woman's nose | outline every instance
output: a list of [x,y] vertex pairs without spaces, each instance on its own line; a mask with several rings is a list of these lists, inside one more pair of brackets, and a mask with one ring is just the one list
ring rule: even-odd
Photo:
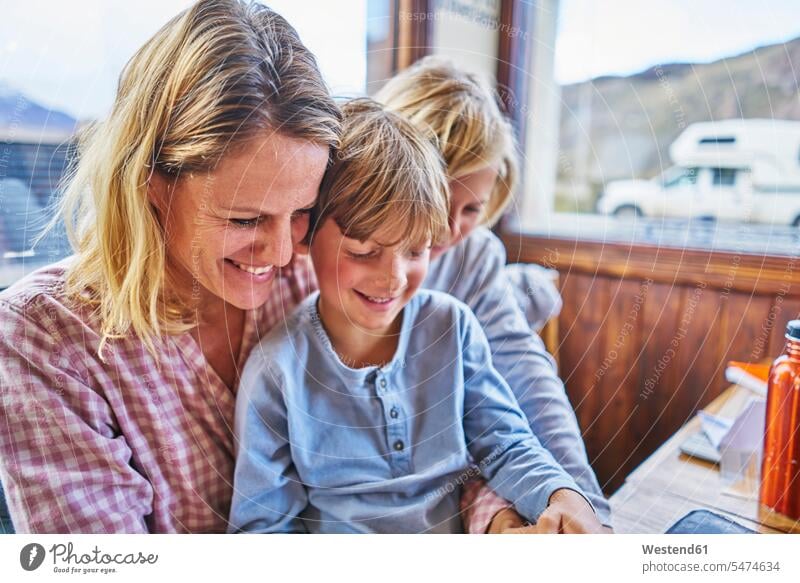
[[287,220],[266,222],[263,229],[258,234],[254,242],[253,256],[266,264],[270,264],[280,267],[287,265],[291,259],[294,245],[291,221]]

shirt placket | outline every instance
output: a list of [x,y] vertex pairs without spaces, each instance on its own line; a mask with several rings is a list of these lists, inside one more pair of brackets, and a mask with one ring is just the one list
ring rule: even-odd
[[375,387],[378,398],[381,402],[385,425],[386,439],[389,450],[389,459],[393,476],[397,477],[411,472],[411,445],[408,433],[408,426],[406,420],[406,413],[398,397],[401,393],[395,390],[386,374],[380,368],[375,375]]

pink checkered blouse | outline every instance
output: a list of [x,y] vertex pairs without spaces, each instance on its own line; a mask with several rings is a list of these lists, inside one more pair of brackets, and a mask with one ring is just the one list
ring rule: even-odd
[[[91,314],[69,301],[63,293],[64,275],[69,259],[36,271],[0,295],[0,474],[17,532],[58,533],[225,532],[231,499],[234,460],[233,423],[235,396],[207,363],[198,344],[189,333],[165,338],[155,359],[134,337],[111,341],[100,360],[97,353],[100,339]],[[310,264],[304,258],[274,283],[274,293],[264,306],[247,314],[238,363],[241,367],[255,344],[317,285]],[[464,496],[467,525],[470,531],[484,531],[495,511],[506,504],[484,488],[480,494],[474,486]],[[472,513],[478,518],[470,525]]]

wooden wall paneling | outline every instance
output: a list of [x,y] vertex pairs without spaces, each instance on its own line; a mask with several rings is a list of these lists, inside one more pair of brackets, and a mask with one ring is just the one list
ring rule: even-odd
[[[639,244],[611,243],[605,241],[558,239],[510,233],[503,236],[510,257],[518,257],[520,261],[542,262],[554,265],[559,269],[596,273],[617,278],[650,277],[659,282],[672,283],[676,285],[692,285],[698,281],[705,281],[708,285],[721,289],[727,285],[732,290],[763,294],[775,293],[787,287],[787,270],[792,258],[776,256],[766,257],[701,249],[682,249]],[[800,296],[800,261],[795,260],[789,279],[792,283],[790,295],[794,297]],[[731,266],[736,260],[736,276],[731,280]]]
[[627,386],[626,390],[635,395],[634,404],[635,414],[632,420],[630,434],[632,447],[629,456],[620,458],[624,469],[621,476],[616,477],[615,485],[621,485],[624,477],[643,461],[647,455],[661,445],[663,436],[660,430],[659,415],[664,411],[671,396],[669,387],[674,386],[678,370],[669,362],[664,361],[664,349],[661,343],[665,331],[674,331],[678,325],[678,316],[684,293],[682,288],[666,284],[660,284],[646,279],[641,282],[646,286],[646,295],[640,320],[641,342],[640,374],[638,379]]
[[[582,428],[587,425],[586,419],[590,420],[595,411],[589,410],[593,405],[593,400],[596,393],[594,384],[582,373],[581,364],[585,362],[593,362],[597,359],[601,348],[597,340],[600,322],[596,311],[591,310],[592,302],[602,302],[604,297],[602,293],[603,282],[588,274],[573,274],[565,280],[562,290],[563,297],[569,297],[571,305],[561,312],[559,319],[559,329],[562,335],[560,351],[561,363],[560,373],[570,393],[571,401],[576,410]],[[567,327],[561,328],[564,322],[570,323]]]
[[611,296],[605,322],[603,326],[604,336],[602,359],[596,365],[595,375],[602,374],[602,380],[611,399],[612,409],[627,426],[628,421],[627,417],[632,407],[632,396],[621,390],[632,378],[638,378],[638,349],[636,351],[637,329],[627,323],[628,317],[632,313],[639,283],[633,280],[609,280]]
[[651,447],[660,445],[664,431],[663,427],[668,423],[668,404],[674,396],[672,389],[679,374],[674,359],[665,357],[664,332],[674,330],[677,325],[676,315],[683,300],[684,292],[682,288],[664,284],[650,283],[645,282],[647,292],[639,325],[641,342],[640,349],[640,374],[630,379],[620,390],[629,394],[629,425],[628,438],[617,452],[612,473],[605,478],[613,490],[623,483],[626,476],[650,454]]
[[[794,260],[784,257],[766,257],[710,251],[532,237],[510,234],[505,239],[509,255],[522,262],[531,261],[559,269],[564,307],[558,322],[561,334],[561,374],[583,431],[590,459],[607,494],[616,489],[628,474],[695,413],[728,386],[723,373],[727,360],[748,360],[760,334],[764,339],[755,354],[772,358],[782,350],[784,324],[800,312],[800,275]],[[644,281],[649,281],[634,335],[637,349],[617,351],[616,362],[596,378]]]
[[634,418],[639,414],[635,403],[636,395],[625,388],[639,379],[641,364],[641,328],[639,321],[644,303],[636,301],[640,294],[640,282],[633,280],[609,280],[611,298],[603,327],[605,331],[601,358],[595,365],[594,375],[601,387],[605,405],[601,413],[605,422],[616,420],[611,428],[605,423],[600,425],[594,440],[601,444],[600,455],[604,467],[603,478],[604,484],[615,484],[626,476],[625,459],[621,465],[619,451],[628,449],[633,431]]
[[601,316],[607,307],[607,280],[588,274],[570,274],[564,281],[562,292],[565,302],[559,320],[559,328],[562,332],[562,343],[560,348],[561,376],[565,383],[568,395],[573,406],[586,443],[588,456],[594,465],[602,465],[602,460],[598,459],[602,452],[602,446],[599,441],[588,438],[593,435],[606,435],[609,429],[603,425],[612,418],[602,414],[606,401],[603,385],[595,382],[593,366],[601,357],[602,348],[600,337]]
[[667,351],[677,342],[676,355],[672,364],[676,370],[670,390],[672,395],[666,406],[666,421],[661,428],[662,435],[671,435],[689,420],[696,410],[708,403],[721,392],[722,388],[717,380],[720,370],[724,371],[725,343],[721,333],[722,325],[720,317],[722,310],[718,291],[705,285],[684,286],[679,322],[669,338],[663,338],[660,343]]
[[[769,321],[773,302],[771,296],[759,294],[732,293],[725,303],[724,317],[725,329],[723,333],[726,337],[729,345],[726,357],[726,363],[730,360],[738,360],[746,362],[759,362],[769,357],[769,348],[771,332]],[[724,370],[722,376],[724,378]]]

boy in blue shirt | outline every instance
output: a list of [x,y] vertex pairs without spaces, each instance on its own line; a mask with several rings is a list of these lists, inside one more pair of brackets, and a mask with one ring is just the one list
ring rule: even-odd
[[[478,321],[465,305],[441,292],[418,290],[427,273],[431,246],[447,231],[447,180],[436,147],[412,125],[369,100],[356,100],[346,105],[342,147],[323,181],[320,198],[311,216],[310,251],[321,288],[255,348],[242,374],[236,408],[237,460],[230,523],[231,531],[264,532],[462,532],[458,499],[462,482],[475,475],[472,460],[494,491],[512,502],[521,515],[535,523],[556,491],[580,492],[577,485],[537,441],[507,384],[492,366],[489,347]],[[587,502],[580,519],[600,526]]]

